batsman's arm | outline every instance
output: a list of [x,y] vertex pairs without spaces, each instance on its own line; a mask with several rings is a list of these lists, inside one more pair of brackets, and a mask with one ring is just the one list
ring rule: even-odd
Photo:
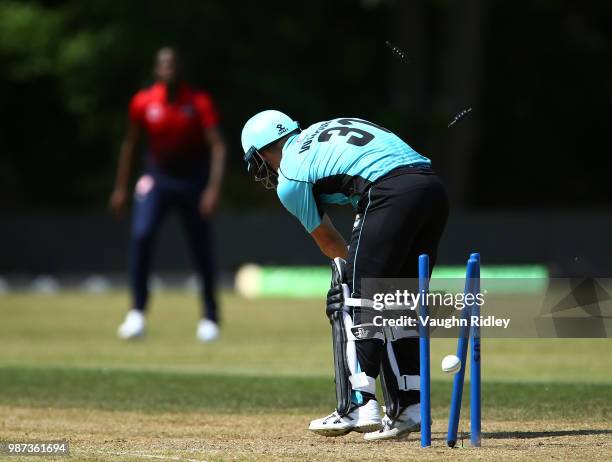
[[136,155],[136,148],[141,136],[141,129],[137,122],[130,120],[128,124],[128,130],[121,146],[115,184],[110,200],[110,209],[117,215],[121,215],[125,208],[129,196],[128,191],[130,178]]
[[295,181],[280,181],[277,190],[278,196],[285,208],[296,217],[297,217],[304,227],[311,235],[323,253],[331,259],[338,257],[346,259],[347,255],[347,246],[345,241],[341,234],[336,230],[329,217],[320,210],[313,193],[313,182]]
[[348,254],[347,245],[344,239],[334,226],[328,215],[324,215],[320,225],[310,233],[311,235],[323,253],[331,259],[338,257],[346,259]]

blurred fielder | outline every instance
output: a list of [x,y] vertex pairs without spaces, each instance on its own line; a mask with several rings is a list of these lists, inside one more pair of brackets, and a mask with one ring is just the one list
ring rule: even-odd
[[[339,118],[316,123],[302,131],[294,120],[279,111],[269,110],[257,114],[247,121],[242,132],[242,144],[248,169],[266,188],[275,189],[286,209],[298,218],[326,256],[332,259],[332,285],[327,297],[327,314],[332,324],[337,407],[331,415],[311,421],[309,430],[327,436],[339,436],[354,431],[365,433],[366,440],[397,438],[420,429],[419,359],[418,340],[411,331],[399,330],[392,336],[383,335],[373,338],[359,339],[360,327],[370,329],[371,325],[362,321],[358,307],[370,307],[372,302],[361,298],[361,278],[418,278],[418,254],[428,253],[434,267],[439,242],[448,216],[448,201],[445,187],[431,169],[431,161],[420,155],[391,131],[365,120],[354,118]],[[324,211],[325,204],[352,204],[357,212],[349,248]],[[375,380],[380,372],[387,411],[382,419],[375,395]]]
[[129,181],[138,143],[144,132],[147,136],[147,149],[145,157],[145,171],[136,183],[130,243],[129,264],[132,298],[132,307],[118,330],[118,337],[127,339],[143,335],[145,326],[145,313],[149,294],[148,281],[153,244],[157,232],[168,212],[174,209],[178,212],[188,239],[196,268],[202,283],[202,318],[198,325],[196,336],[201,341],[212,341],[219,335],[216,294],[216,277],[212,249],[210,220],[217,206],[223,173],[226,148],[218,130],[218,114],[208,93],[196,90],[181,79],[177,53],[171,48],[161,48],[157,54],[154,72],[157,80],[155,84],[138,92],[132,99],[129,106],[129,122],[127,135],[122,145],[115,186],[110,201],[111,208],[118,216],[124,211],[129,197]]

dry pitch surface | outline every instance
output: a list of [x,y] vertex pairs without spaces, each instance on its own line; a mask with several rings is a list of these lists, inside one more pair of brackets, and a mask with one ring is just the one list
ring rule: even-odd
[[498,421],[485,422],[484,447],[477,449],[470,448],[466,439],[465,447],[452,450],[444,446],[444,422],[434,423],[433,448],[420,450],[417,433],[402,441],[367,443],[357,433],[339,438],[325,438],[309,434],[304,428],[311,416],[268,413],[261,415],[242,415],[175,413],[144,415],[140,413],[69,409],[59,410],[14,408],[3,406],[0,410],[3,439],[46,439],[63,438],[69,434],[73,459],[82,460],[248,460],[252,459],[275,460],[526,460],[610,460],[612,456],[611,429],[604,423],[530,421],[521,423],[520,430],[516,432],[517,422]]
[[[149,336],[141,342],[124,344],[113,337],[127,301],[124,293],[91,297],[76,292],[47,297],[18,294],[0,298],[3,320],[0,326],[0,440],[69,439],[73,460],[430,460],[612,460],[612,365],[609,340],[489,341],[483,347],[483,448],[469,449],[467,405],[464,410],[465,447],[451,450],[444,443],[451,379],[433,369],[433,448],[420,450],[417,433],[400,442],[365,443],[357,433],[331,440],[310,434],[306,429],[309,420],[322,415],[333,406],[329,330],[319,301],[291,301],[283,300],[246,302],[228,294],[224,297],[225,325],[223,340],[211,345],[198,345],[193,338],[198,309],[192,293],[159,293],[151,315]],[[432,365],[454,348],[451,343],[436,339],[432,351]],[[12,457],[7,460],[51,460],[44,458]]]

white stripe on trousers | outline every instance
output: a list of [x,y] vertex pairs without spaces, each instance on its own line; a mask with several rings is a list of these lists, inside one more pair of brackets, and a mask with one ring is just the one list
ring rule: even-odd
[[371,199],[370,195],[372,187],[368,191],[368,203],[364,212],[363,220],[361,222],[361,227],[359,233],[358,242],[356,248],[353,265],[353,270],[352,291],[351,296],[354,296],[355,290],[356,265],[358,253],[361,236],[363,228],[364,227],[368,209],[370,205]]

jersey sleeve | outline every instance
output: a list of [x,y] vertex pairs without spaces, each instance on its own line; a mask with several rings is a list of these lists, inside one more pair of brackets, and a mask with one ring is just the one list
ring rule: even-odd
[[200,117],[200,121],[203,128],[208,128],[215,127],[219,122],[219,118],[217,110],[211,96],[206,93],[202,92],[198,92],[195,97],[195,105],[197,109],[198,113]]
[[134,95],[129,104],[128,113],[130,120],[137,123],[141,126],[144,122],[144,115],[146,103],[146,94],[141,91]]
[[321,224],[321,215],[314,196],[311,183],[294,181],[290,180],[279,184],[277,188],[277,193],[280,200],[284,207],[299,220],[310,234]]

